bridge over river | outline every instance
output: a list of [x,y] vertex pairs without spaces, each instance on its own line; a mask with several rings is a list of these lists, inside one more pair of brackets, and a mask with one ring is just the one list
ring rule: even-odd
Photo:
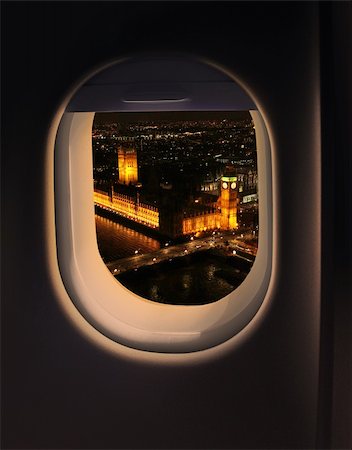
[[170,246],[167,245],[159,250],[143,254],[136,250],[136,254],[132,256],[119,259],[106,264],[113,275],[118,275],[131,270],[136,270],[141,267],[150,266],[166,261],[207,250],[216,249],[222,250],[225,256],[231,256],[253,263],[257,250],[254,246],[247,243],[242,239],[231,233],[221,233],[210,237],[193,239],[189,242]]

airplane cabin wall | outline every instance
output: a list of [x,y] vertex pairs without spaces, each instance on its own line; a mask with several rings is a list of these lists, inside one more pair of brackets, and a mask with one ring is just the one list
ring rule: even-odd
[[[6,114],[3,114],[3,205],[7,215],[3,217],[3,338],[3,444],[7,448],[313,448],[316,442],[318,409],[320,324],[320,136],[319,9],[317,3],[213,3],[159,2],[123,3],[113,2],[9,3],[4,4],[3,31],[7,37],[3,52]],[[45,183],[45,155],[48,130],[56,109],[67,93],[87,72],[111,59],[147,50],[183,51],[210,59],[230,69],[253,90],[269,124],[274,146],[275,222],[275,276],[269,309],[255,333],[236,349],[208,362],[182,366],[156,365],[123,358],[103,351],[85,338],[64,314],[57,299],[47,264],[45,203],[48,187]]]

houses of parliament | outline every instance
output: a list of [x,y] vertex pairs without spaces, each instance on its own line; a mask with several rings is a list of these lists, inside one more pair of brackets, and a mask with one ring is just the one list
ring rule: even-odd
[[232,166],[228,166],[220,180],[220,195],[216,196],[200,192],[197,199],[182,200],[174,186],[170,183],[165,181],[160,183],[158,192],[154,201],[145,198],[144,187],[139,181],[137,151],[133,139],[121,138],[117,152],[118,178],[117,183],[111,185],[108,193],[97,189],[94,190],[94,203],[97,209],[103,209],[157,231],[164,236],[175,238],[185,235],[217,229],[230,230],[237,228],[238,188],[237,177]]

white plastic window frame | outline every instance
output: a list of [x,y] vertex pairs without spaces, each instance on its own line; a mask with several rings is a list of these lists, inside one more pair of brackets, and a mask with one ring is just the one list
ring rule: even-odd
[[83,317],[98,331],[115,342],[139,350],[163,353],[187,353],[208,349],[224,342],[237,334],[253,319],[263,302],[268,289],[272,270],[273,239],[272,182],[272,164],[270,140],[262,115],[257,109],[250,112],[255,128],[258,172],[259,228],[258,252],[251,270],[239,287],[218,301],[203,305],[179,305],[161,304],[142,298],[130,291],[115,279],[102,260],[97,244],[93,191],[92,129],[95,112],[64,112],[56,135],[55,150],[55,201],[57,252],[59,268],[67,293]]

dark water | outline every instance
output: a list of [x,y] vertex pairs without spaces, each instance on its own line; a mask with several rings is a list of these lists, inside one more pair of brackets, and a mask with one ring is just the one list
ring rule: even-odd
[[137,231],[120,224],[116,223],[109,219],[95,214],[98,245],[102,258],[106,263],[120,258],[129,257],[134,255],[135,250],[139,249],[142,253],[146,253],[158,250],[160,248],[160,244],[157,240],[147,236]]
[[212,255],[207,252],[203,252],[182,258],[178,261],[167,262],[124,273],[117,278],[124,286],[140,296],[161,303],[181,304],[185,305],[190,304],[205,304],[218,300],[231,292],[242,282],[246,275],[243,271],[226,263],[225,258],[219,258]]
[[[160,303],[183,304],[204,304],[216,301],[233,291],[245,278],[250,268],[243,266],[243,262],[234,258],[227,258],[215,255],[208,250],[157,264],[140,268],[136,271],[128,271],[117,277],[118,281],[133,292],[140,296]],[[121,224],[116,223],[109,219],[96,215],[96,225],[99,251],[105,263],[118,259],[132,256],[137,248],[143,253],[157,251],[160,247],[160,243],[156,240]]]

